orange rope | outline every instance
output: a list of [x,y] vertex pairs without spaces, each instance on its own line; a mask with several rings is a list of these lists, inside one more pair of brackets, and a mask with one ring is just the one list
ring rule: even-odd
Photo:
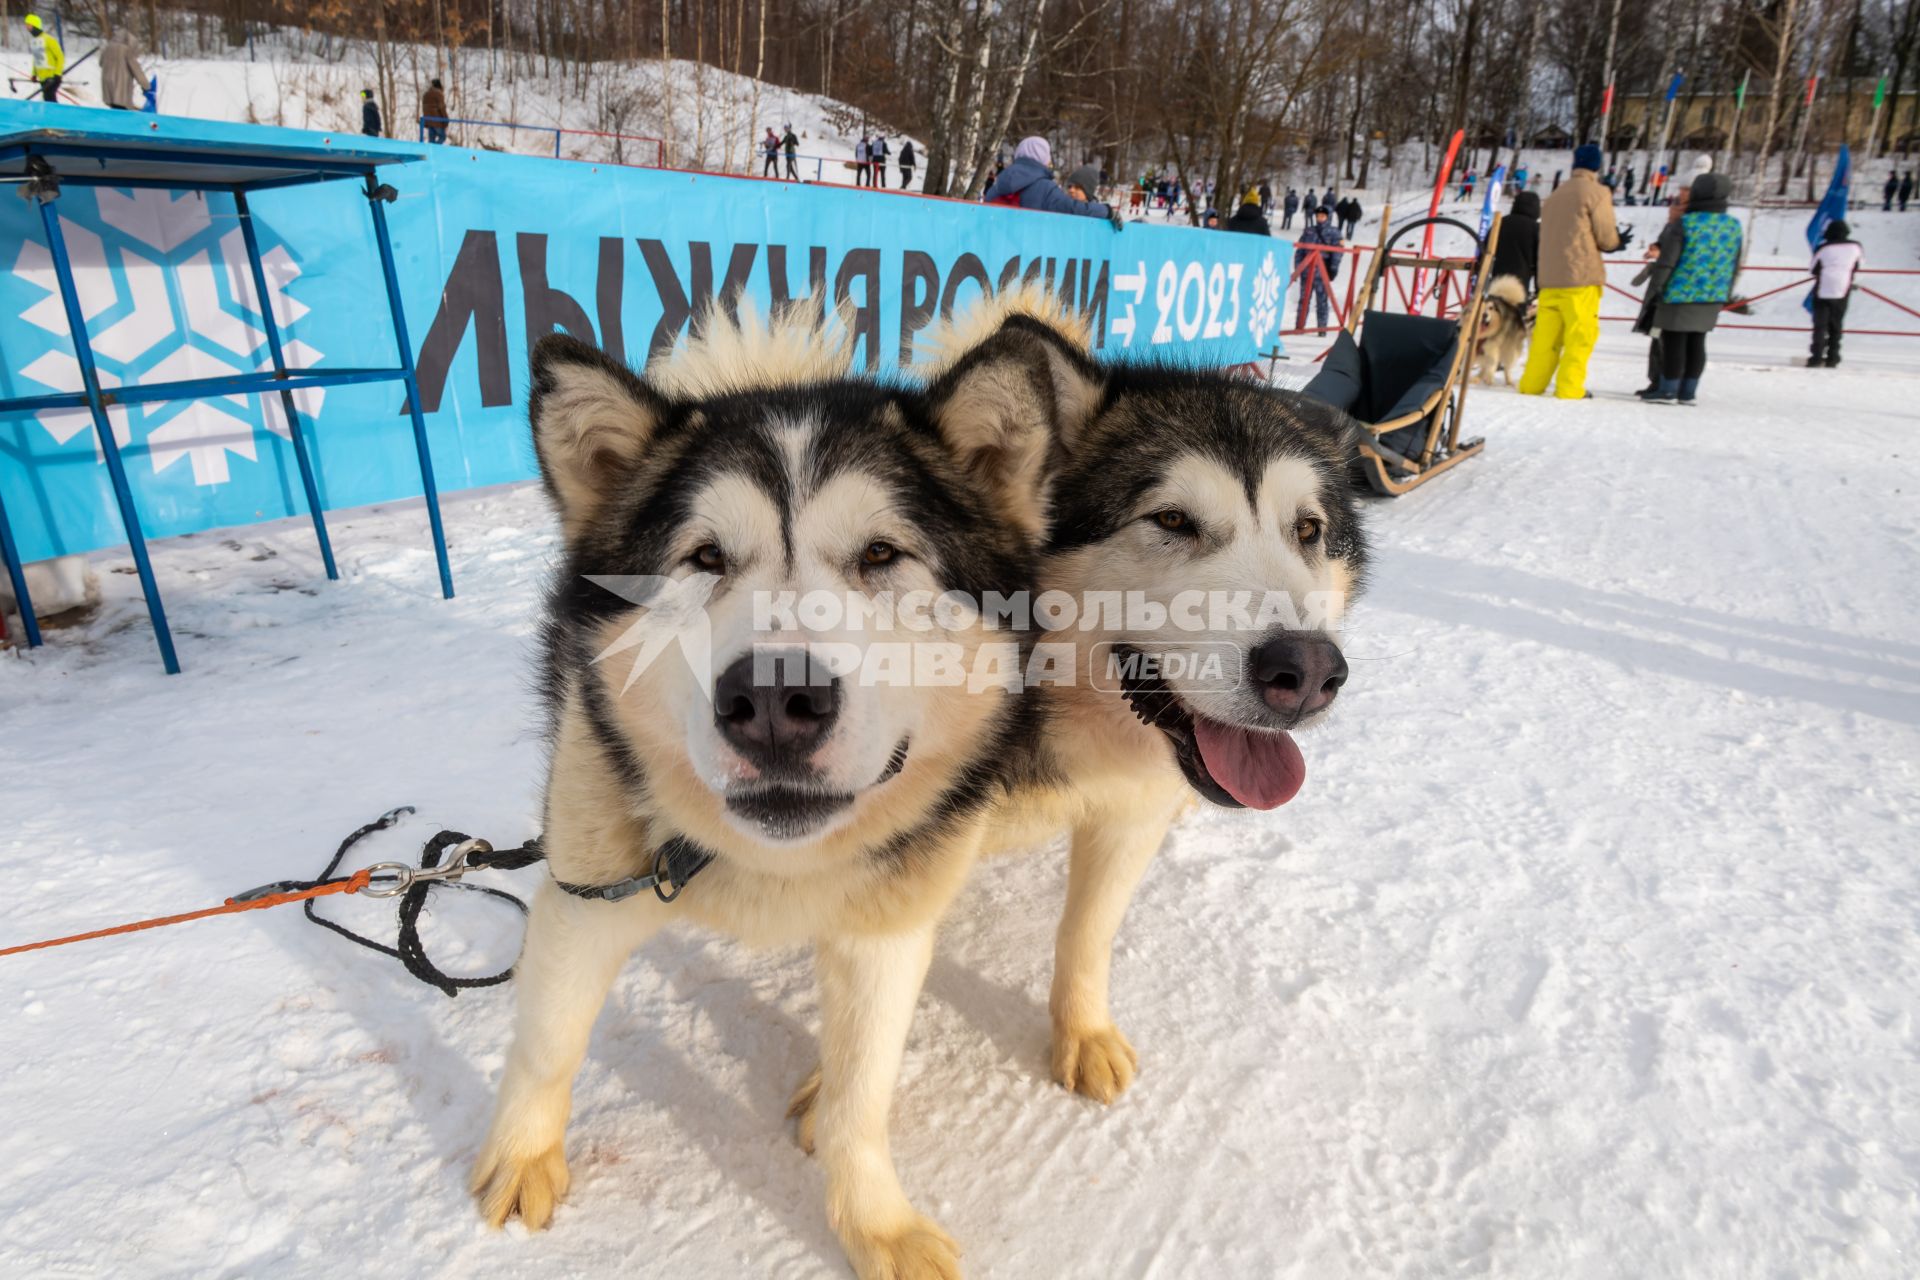
[[364,869],[345,879],[303,890],[270,895],[245,901],[229,899],[221,906],[126,924],[79,934],[0,949],[0,957],[187,922],[214,916],[273,907],[328,895],[358,893],[370,883],[370,870]]

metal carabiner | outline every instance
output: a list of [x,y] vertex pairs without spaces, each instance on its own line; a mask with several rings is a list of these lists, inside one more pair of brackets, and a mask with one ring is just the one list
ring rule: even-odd
[[467,864],[468,854],[492,852],[492,845],[483,839],[473,838],[459,843],[448,850],[446,862],[434,867],[418,867],[396,862],[375,863],[367,868],[371,876],[391,880],[376,887],[372,882],[361,892],[367,896],[379,898],[401,896],[417,883],[429,883],[437,881],[458,881],[471,868]]

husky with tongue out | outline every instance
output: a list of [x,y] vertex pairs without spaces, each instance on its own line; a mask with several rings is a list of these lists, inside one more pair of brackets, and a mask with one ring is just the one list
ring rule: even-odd
[[1068,904],[1058,931],[1051,999],[1053,1074],[1063,1086],[1108,1102],[1130,1085],[1138,1059],[1109,1014],[1108,981],[1112,943],[1131,895],[1174,818],[1197,796],[1223,807],[1271,810],[1290,801],[1304,786],[1308,770],[1295,734],[1323,720],[1348,675],[1337,628],[1364,575],[1367,547],[1347,473],[1355,429],[1349,419],[1317,401],[1217,372],[1093,363],[1077,326],[1039,306],[1014,322],[1050,357],[1058,434],[1051,463],[1049,528],[1040,586],[1076,601],[1074,619],[1041,639],[1072,650],[1076,679],[1046,685],[1045,784],[1023,788],[1000,816],[999,845],[1027,844],[1071,828]]

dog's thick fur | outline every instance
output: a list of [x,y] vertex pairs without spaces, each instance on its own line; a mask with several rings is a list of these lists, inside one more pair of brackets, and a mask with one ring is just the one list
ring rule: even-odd
[[[716,671],[769,636],[752,630],[750,594],[778,590],[1018,592],[1031,585],[1052,422],[1052,356],[1014,328],[984,336],[927,388],[883,387],[838,374],[818,351],[823,325],[796,337],[789,323],[762,339],[713,319],[718,332],[675,357],[676,368],[644,379],[571,338],[547,337],[535,348],[530,416],[543,479],[562,520],[566,556],[548,599],[544,677],[552,724],[544,842],[555,881],[605,885],[643,872],[668,836],[686,837],[717,857],[668,907],[648,893],[615,903],[572,897],[549,882],[536,893],[518,974],[518,1019],[494,1120],[471,1178],[486,1219],[545,1227],[569,1183],[563,1144],[572,1081],[611,981],[633,948],[673,918],[690,919],[753,943],[814,942],[822,994],[821,1069],[807,1096],[803,1132],[826,1168],[829,1219],[861,1276],[957,1276],[953,1241],[910,1205],[895,1176],[885,1131],[894,1082],[938,919],[961,884],[982,842],[987,806],[1032,767],[1033,699],[998,688],[853,689],[795,791],[765,780],[728,743],[709,694],[673,654],[637,670],[608,654],[641,611],[588,575],[660,575],[682,581],[711,561],[720,580],[708,606]],[[975,652],[992,634],[978,622],[929,637]],[[790,802],[830,792],[841,798],[824,818]],[[876,569],[862,555],[881,541],[898,553]]]
[[[834,576],[866,540],[910,548],[897,588],[1137,593],[1164,606],[1185,590],[1331,596],[1316,642],[1325,646],[1365,571],[1366,546],[1345,474],[1353,424],[1317,402],[1212,372],[1097,366],[1074,320],[1016,293],[946,335],[937,372],[919,389],[865,385],[823,368],[803,341],[757,351],[738,331],[680,357],[696,367],[642,380],[571,339],[546,339],[536,351],[532,417],[543,476],[562,518],[568,557],[550,598],[545,677],[554,725],[545,837],[555,879],[599,885],[636,874],[667,835],[687,835],[718,856],[670,908],[648,895],[616,904],[572,898],[549,884],[536,896],[519,973],[519,1016],[495,1118],[472,1179],[487,1219],[545,1226],[568,1184],[563,1145],[571,1087],[596,1013],[628,952],[677,914],[753,942],[814,941],[823,1004],[819,1067],[792,1099],[801,1143],[826,1166],[829,1218],[861,1277],[957,1277],[957,1247],[906,1200],[887,1152],[886,1120],[905,1037],[940,918],[982,848],[1030,846],[1066,826],[1073,833],[1068,898],[1055,949],[1052,1073],[1072,1090],[1109,1102],[1131,1083],[1138,1060],[1108,1010],[1111,945],[1130,896],[1176,814],[1195,798],[1238,804],[1195,746],[1200,722],[1275,740],[1320,718],[1325,706],[1284,713],[1254,684],[1181,692],[1099,682],[1105,648],[1153,650],[1169,641],[1120,617],[1049,636],[1072,645],[1075,680],[1018,693],[916,688],[855,717],[861,734],[817,753],[853,800],[827,824],[774,840],[732,811],[738,772],[709,739],[713,712],[669,663],[648,667],[625,693],[623,663],[595,661],[634,619],[634,608],[587,582],[587,574],[684,574],[687,559],[717,541],[728,556],[711,606],[717,668],[747,636],[736,596],[751,588],[882,585]],[[1228,628],[1202,637],[1251,659],[1268,632]],[[900,740],[912,743],[898,775],[878,771]]]
[[1528,311],[1526,286],[1517,276],[1500,274],[1489,281],[1475,341],[1478,381],[1484,385],[1492,385],[1496,373],[1503,373],[1507,385],[1512,387],[1526,357],[1531,321]]
[[[1356,429],[1350,420],[1316,400],[1211,370],[1094,365],[1071,326],[1035,335],[1054,349],[1060,428],[1051,465],[1049,530],[1038,585],[1082,599],[1103,591],[1139,591],[1149,603],[1166,604],[1183,592],[1323,594],[1329,603],[1319,636],[1332,640],[1347,604],[1364,586],[1368,548],[1347,472]],[[1131,1084],[1139,1059],[1109,1012],[1109,970],[1113,940],[1134,890],[1174,818],[1198,797],[1235,806],[1192,749],[1196,715],[1266,733],[1312,726],[1325,711],[1289,718],[1264,705],[1248,678],[1232,688],[1157,696],[1173,706],[1146,724],[1135,700],[1099,677],[1100,655],[1115,645],[1151,650],[1169,638],[1122,624],[1048,636],[1074,640],[1079,680],[1045,687],[1041,763],[1017,784],[1013,800],[997,809],[989,848],[1030,847],[1066,827],[1072,833],[1067,904],[1057,934],[1051,999],[1052,1072],[1059,1084],[1107,1103]],[[1239,628],[1171,638],[1236,647],[1245,661],[1270,632]],[[1158,517],[1171,510],[1187,517],[1177,533],[1163,528]]]

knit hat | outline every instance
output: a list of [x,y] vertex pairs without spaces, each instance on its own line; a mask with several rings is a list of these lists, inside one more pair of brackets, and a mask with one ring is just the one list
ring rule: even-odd
[[1588,143],[1575,148],[1572,166],[1574,170],[1588,170],[1599,172],[1604,162],[1604,156],[1601,148],[1598,144]]
[[1732,193],[1732,183],[1725,175],[1709,172],[1701,174],[1694,179],[1690,187],[1687,207],[1688,213],[1724,213],[1727,209]]
[[1051,154],[1050,145],[1044,137],[1030,136],[1018,143],[1014,152],[1014,159],[1032,159],[1044,167],[1051,167]]
[[1844,219],[1834,219],[1827,224],[1823,237],[1824,241],[1828,243],[1839,242],[1848,240],[1850,236],[1850,226]]
[[1247,189],[1242,198],[1242,204],[1260,204],[1260,197],[1258,187],[1254,186]]
[[1076,168],[1069,173],[1064,185],[1070,187],[1076,186],[1086,192],[1091,199],[1099,188],[1099,170],[1097,165],[1086,164]]

